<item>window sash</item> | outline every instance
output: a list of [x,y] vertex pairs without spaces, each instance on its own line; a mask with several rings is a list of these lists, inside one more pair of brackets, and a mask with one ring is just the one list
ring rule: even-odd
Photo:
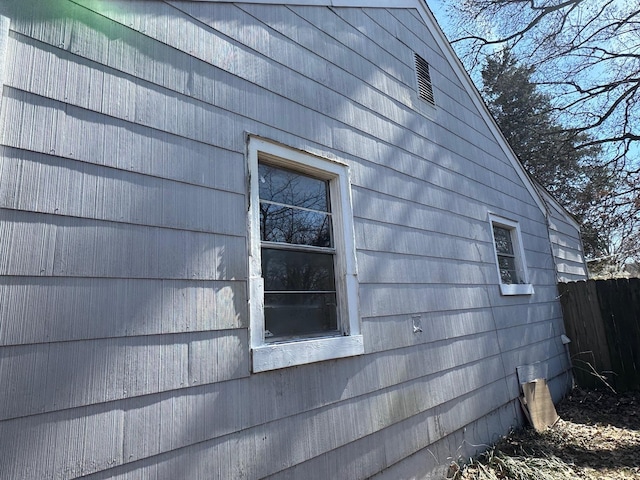
[[[306,245],[316,247],[333,247],[332,222],[331,213],[312,210],[265,201],[260,199],[260,220],[261,240],[291,245]],[[277,207],[269,212],[263,205]]]
[[517,263],[516,255],[499,254],[497,256],[498,262],[498,266],[500,271],[501,279],[502,283],[507,284],[515,284],[522,283],[519,277]]
[[[263,174],[260,179],[260,211],[262,275],[264,279],[264,310],[265,322],[264,337],[266,341],[282,338],[294,339],[322,333],[337,333],[340,329],[340,319],[337,301],[338,293],[335,280],[335,250],[332,235],[331,197],[329,187],[329,180],[321,180],[292,169],[270,165],[259,158],[258,168]],[[264,205],[276,207],[273,219],[265,218],[267,214]],[[308,208],[303,205],[312,205],[320,208]],[[285,201],[272,201],[274,197]],[[270,245],[279,245],[274,250]],[[273,231],[279,227],[281,232]]]

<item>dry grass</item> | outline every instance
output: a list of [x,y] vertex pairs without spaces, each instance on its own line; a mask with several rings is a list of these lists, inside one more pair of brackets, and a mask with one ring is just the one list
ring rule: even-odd
[[555,425],[542,434],[529,428],[514,432],[479,458],[460,468],[454,466],[451,477],[457,480],[550,480],[573,479],[596,480],[640,480],[640,392],[617,395],[608,391],[587,391],[576,389],[556,407],[561,418]]

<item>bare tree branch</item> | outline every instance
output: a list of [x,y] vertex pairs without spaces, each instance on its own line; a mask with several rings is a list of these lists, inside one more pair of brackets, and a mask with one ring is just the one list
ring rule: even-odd
[[638,3],[621,0],[446,0],[457,21],[457,31],[452,42],[466,67],[473,73],[484,63],[487,57],[507,48],[522,63],[534,68],[534,82],[551,100],[547,113],[557,119],[563,131],[580,139],[575,145],[578,149],[600,149],[600,165],[613,167],[618,183],[616,187],[599,193],[600,204],[593,206],[601,212],[594,216],[594,222],[614,239],[608,249],[618,252],[640,242],[640,124],[640,8]]

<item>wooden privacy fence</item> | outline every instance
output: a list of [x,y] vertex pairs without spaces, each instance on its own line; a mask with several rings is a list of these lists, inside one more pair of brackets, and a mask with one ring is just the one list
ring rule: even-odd
[[571,340],[569,347],[573,362],[575,379],[578,385],[586,387],[604,387],[604,383],[596,374],[604,375],[606,382],[618,391],[640,390],[640,279],[593,280],[559,284],[566,334]]

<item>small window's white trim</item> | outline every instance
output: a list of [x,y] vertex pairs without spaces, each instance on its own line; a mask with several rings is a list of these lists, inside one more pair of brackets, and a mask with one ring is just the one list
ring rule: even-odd
[[[529,279],[524,247],[521,233],[519,223],[490,213],[489,218],[490,232],[494,254],[494,261],[501,294],[504,295],[530,295],[534,294],[534,288]],[[498,260],[498,254],[493,229],[494,225],[510,230],[518,275],[522,279],[523,283],[515,284],[507,284],[502,282]]]
[[363,339],[362,335],[324,337],[277,344],[264,344],[252,348],[252,368],[254,373],[281,368],[358,355],[364,353]]
[[500,288],[501,294],[506,296],[511,295],[530,295],[534,294],[534,289],[532,284],[508,284],[500,283]]
[[[252,371],[257,372],[362,354],[364,349],[360,328],[358,305],[358,285],[351,194],[348,166],[333,160],[325,159],[253,136],[249,136],[247,149],[249,182],[249,283],[250,346],[252,353]],[[338,335],[299,339],[286,342],[266,343],[264,327],[264,285],[261,269],[261,243],[260,239],[258,166],[259,158],[266,158],[270,163],[329,180],[336,255],[335,276],[341,330]]]

